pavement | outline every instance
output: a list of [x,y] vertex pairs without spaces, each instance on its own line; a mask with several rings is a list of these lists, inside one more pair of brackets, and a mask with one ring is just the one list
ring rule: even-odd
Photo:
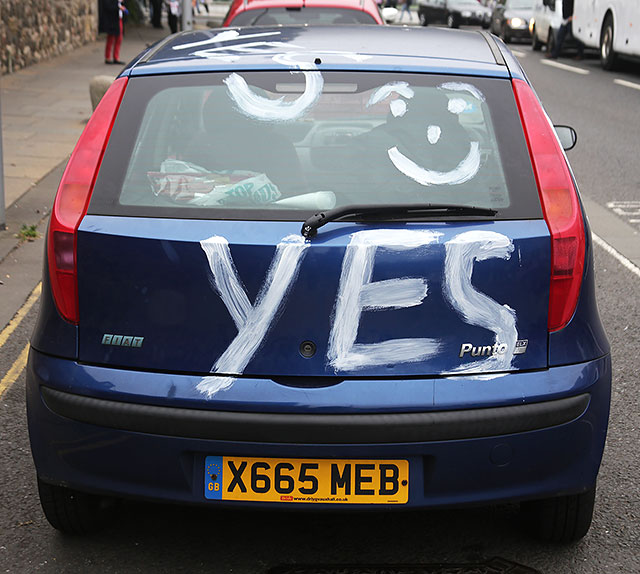
[[[92,112],[89,90],[90,80],[97,75],[117,76],[121,67],[104,64],[105,36],[100,36],[97,41],[68,53],[0,78],[0,89],[4,166],[4,188],[7,229],[0,232],[0,333],[39,282],[42,274],[42,258],[47,220],[64,167]],[[169,34],[169,30],[165,22],[164,29],[155,29],[148,25],[127,27],[121,49],[120,60],[129,61],[146,48]],[[228,8],[227,2],[209,2],[209,13],[195,14],[195,29],[219,26]],[[17,236],[23,226],[37,226],[39,237],[30,242]]]

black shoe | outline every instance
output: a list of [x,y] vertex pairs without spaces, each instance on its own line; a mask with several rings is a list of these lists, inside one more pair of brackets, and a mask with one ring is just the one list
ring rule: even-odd
[[118,60],[114,60],[112,63],[116,65],[124,65],[125,63],[125,62]]
[[105,64],[112,64],[113,62],[111,60],[105,59]]

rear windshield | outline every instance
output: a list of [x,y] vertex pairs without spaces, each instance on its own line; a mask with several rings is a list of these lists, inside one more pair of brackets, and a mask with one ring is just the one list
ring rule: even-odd
[[248,10],[241,12],[230,22],[229,26],[249,26],[298,25],[304,24],[313,25],[334,25],[377,24],[376,20],[369,14],[361,10],[328,7],[324,8],[318,7],[306,7],[302,8],[271,8]]
[[510,83],[506,80],[450,77],[421,74],[299,71],[295,72],[267,71],[160,76],[132,78],[126,91],[93,194],[89,213],[123,215],[227,219],[294,220],[321,210],[355,204],[413,204],[436,203],[479,206],[498,210],[498,218],[511,219],[541,217],[535,182]]

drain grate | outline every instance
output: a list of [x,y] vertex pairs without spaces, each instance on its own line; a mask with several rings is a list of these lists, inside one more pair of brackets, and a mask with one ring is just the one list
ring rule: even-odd
[[412,565],[300,565],[277,566],[269,570],[266,574],[541,574],[537,570],[497,557],[481,563],[467,564],[434,564]]

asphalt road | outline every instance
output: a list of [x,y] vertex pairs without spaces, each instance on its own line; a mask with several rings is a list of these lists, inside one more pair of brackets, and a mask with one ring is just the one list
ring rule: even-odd
[[[548,574],[579,573],[640,573],[640,484],[640,456],[637,445],[640,416],[636,377],[640,334],[640,278],[598,246],[595,253],[596,276],[600,309],[613,348],[614,386],[609,434],[598,486],[597,505],[592,530],[582,542],[567,546],[546,546],[528,540],[519,530],[515,506],[506,505],[486,508],[406,513],[337,514],[236,512],[125,502],[119,523],[101,534],[85,538],[64,537],[49,527],[39,508],[24,415],[24,371],[19,373],[0,399],[0,572],[166,572],[263,573],[277,564],[306,563],[467,563],[498,555]],[[604,208],[611,202],[640,200],[640,162],[637,158],[640,118],[640,90],[613,81],[619,79],[640,85],[640,66],[629,66],[621,73],[603,73],[595,59],[577,63],[561,59],[561,63],[588,71],[589,75],[542,63],[540,54],[531,52],[529,46],[514,47],[554,122],[573,125],[579,132],[579,144],[569,155],[582,193]],[[0,381],[7,381],[7,375],[20,356],[35,322],[37,305],[30,310],[0,348]],[[634,228],[633,217],[617,214]]]

